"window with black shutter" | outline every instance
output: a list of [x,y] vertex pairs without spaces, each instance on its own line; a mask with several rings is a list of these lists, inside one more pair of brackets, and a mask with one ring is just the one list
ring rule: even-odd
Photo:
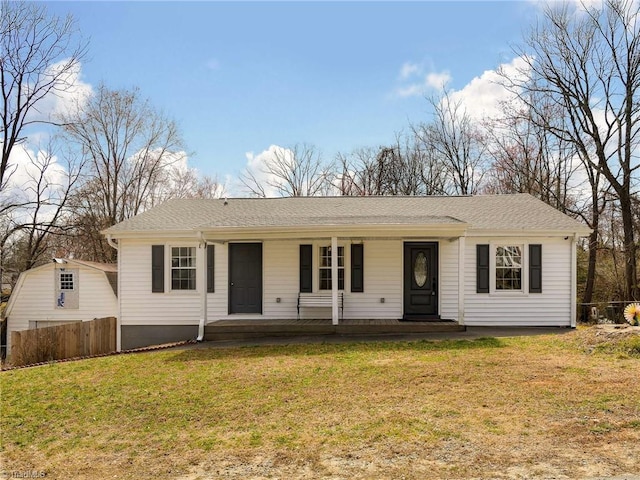
[[164,292],[164,265],[165,261],[164,256],[164,245],[152,245],[152,267],[151,271],[152,275],[152,293],[160,293]]
[[529,293],[542,293],[542,265],[541,244],[529,244]]
[[363,244],[351,244],[351,292],[364,292],[364,271]]
[[312,281],[313,275],[312,264],[313,250],[312,245],[300,245],[300,285],[299,283],[300,292],[308,293],[312,292]]
[[489,293],[489,286],[490,282],[489,277],[490,270],[489,253],[489,244],[478,244],[476,247],[477,266],[476,264],[477,276],[476,289],[477,293]]

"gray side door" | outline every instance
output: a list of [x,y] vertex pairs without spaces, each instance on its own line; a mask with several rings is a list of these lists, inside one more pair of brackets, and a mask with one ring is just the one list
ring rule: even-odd
[[228,310],[230,314],[237,313],[262,313],[262,243],[230,243],[229,248],[229,300]]

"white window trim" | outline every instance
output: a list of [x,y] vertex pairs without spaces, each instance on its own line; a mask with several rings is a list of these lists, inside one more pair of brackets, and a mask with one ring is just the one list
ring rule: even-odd
[[[180,243],[165,245],[165,285],[168,287],[166,291],[176,295],[192,295],[198,293],[201,287],[201,282],[198,277],[199,271],[199,267],[198,258],[200,254],[198,246],[190,243],[184,242],[185,243]],[[173,269],[172,264],[172,248],[195,248],[195,265],[193,268],[195,271],[195,289],[174,289],[172,285],[172,273]]]
[[[331,247],[330,241],[329,243],[319,243],[314,246],[317,253],[314,259],[315,262],[314,269],[316,273],[314,281],[316,282],[314,291],[319,293],[322,292],[331,292],[331,289],[320,289],[320,271],[323,269],[331,269],[328,267],[321,267],[321,249],[324,247]],[[344,271],[343,277],[344,279],[343,289],[338,288],[339,293],[347,291],[348,282],[351,279],[347,277],[349,269],[347,269],[347,265],[350,260],[350,256],[348,259],[348,248],[342,243],[338,243],[338,249],[343,248],[343,266],[337,268]]]
[[[489,294],[496,296],[529,296],[529,244],[518,240],[508,241],[491,242],[489,255],[490,265],[489,279],[490,285]],[[498,247],[505,247],[508,246],[516,246],[520,247],[522,255],[522,281],[520,290],[500,290],[496,289],[496,252]]]

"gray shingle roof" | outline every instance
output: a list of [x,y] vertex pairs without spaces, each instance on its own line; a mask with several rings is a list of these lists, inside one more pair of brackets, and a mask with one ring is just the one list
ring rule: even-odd
[[107,229],[104,233],[116,236],[121,233],[173,231],[171,232],[187,232],[220,228],[263,228],[347,225],[468,225],[470,230],[548,231],[557,230],[585,234],[588,230],[584,225],[528,194],[509,195],[417,197],[413,196],[355,197],[298,197],[261,199],[257,198],[241,198],[208,200],[202,199],[174,199]]

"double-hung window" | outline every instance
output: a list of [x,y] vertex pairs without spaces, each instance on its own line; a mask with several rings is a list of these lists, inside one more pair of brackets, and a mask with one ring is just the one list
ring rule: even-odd
[[543,292],[543,245],[531,243],[522,245],[505,243],[500,245],[480,244],[476,245],[476,293],[499,293],[516,292],[534,294],[539,294]]
[[[320,246],[319,273],[319,290],[332,290],[332,264],[331,262],[332,254],[330,246]],[[344,280],[345,276],[344,259],[344,247],[339,245],[338,250],[338,290],[344,290]]]
[[521,246],[513,245],[496,246],[495,261],[495,291],[521,291],[523,288],[523,255]]
[[172,290],[196,290],[196,247],[171,247],[171,286]]

